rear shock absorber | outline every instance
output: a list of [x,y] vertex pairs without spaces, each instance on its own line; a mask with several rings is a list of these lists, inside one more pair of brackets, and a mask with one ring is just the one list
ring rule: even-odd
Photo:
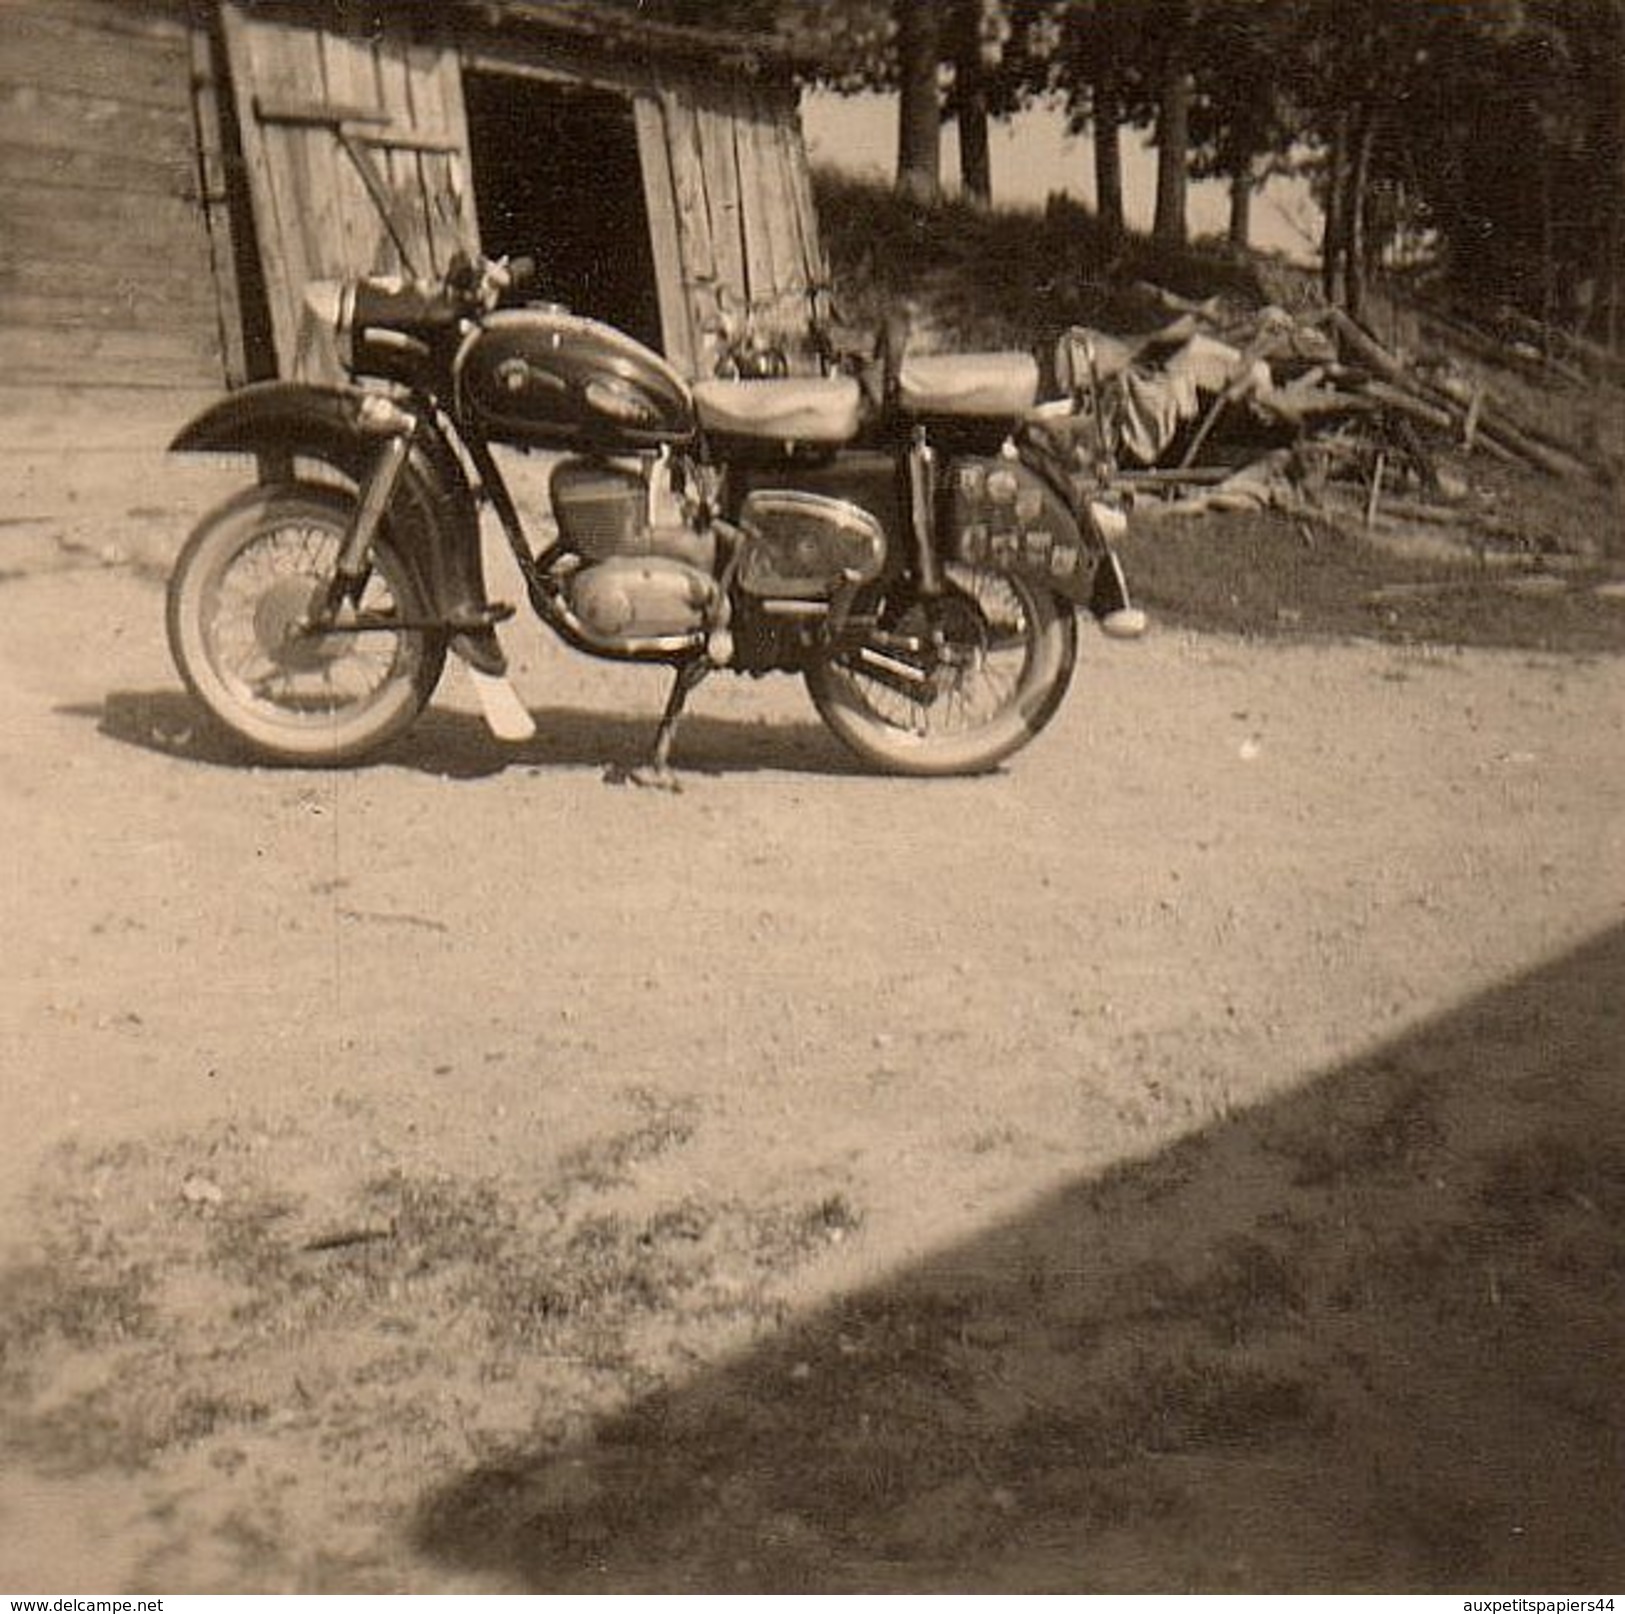
[[943,592],[942,570],[936,547],[936,453],[923,426],[917,425],[913,428],[907,454],[911,521],[916,553],[917,573],[921,595],[934,596]]

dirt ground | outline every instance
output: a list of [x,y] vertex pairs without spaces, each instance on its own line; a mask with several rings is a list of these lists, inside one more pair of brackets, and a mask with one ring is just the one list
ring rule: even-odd
[[162,491],[138,534],[21,520],[0,531],[0,874],[5,942],[0,1239],[0,1585],[37,1592],[1618,1589],[1625,1565],[1625,659],[1368,644],[1274,646],[1166,629],[1127,647],[1087,634],[1076,692],[1046,736],[991,778],[915,784],[856,772],[789,681],[708,684],[679,743],[680,796],[613,787],[603,772],[647,743],[664,679],[571,658],[521,622],[508,637],[540,736],[515,750],[486,738],[456,668],[421,726],[378,765],[327,775],[246,767],[201,728],[166,658],[161,618]]

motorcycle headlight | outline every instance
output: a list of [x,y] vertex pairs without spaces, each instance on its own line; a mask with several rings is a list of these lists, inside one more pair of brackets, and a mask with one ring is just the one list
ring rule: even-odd
[[305,286],[302,299],[308,318],[332,338],[339,363],[347,372],[352,369],[354,354],[354,323],[356,292],[354,282],[312,281]]

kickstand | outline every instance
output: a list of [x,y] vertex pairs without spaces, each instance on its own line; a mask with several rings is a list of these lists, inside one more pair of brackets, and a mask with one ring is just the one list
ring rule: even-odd
[[652,755],[649,764],[628,769],[613,769],[606,776],[611,782],[631,784],[680,792],[681,785],[668,763],[678,726],[689,696],[713,669],[713,664],[703,656],[697,656],[677,666],[674,682],[656,734]]

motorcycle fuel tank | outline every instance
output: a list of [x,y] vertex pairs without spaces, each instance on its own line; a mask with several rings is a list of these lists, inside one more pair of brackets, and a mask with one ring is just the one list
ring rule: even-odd
[[458,409],[492,441],[525,446],[567,446],[584,442],[609,450],[646,448],[686,440],[694,430],[693,404],[687,384],[661,356],[611,326],[553,307],[535,307],[491,313],[466,339],[454,362]]

